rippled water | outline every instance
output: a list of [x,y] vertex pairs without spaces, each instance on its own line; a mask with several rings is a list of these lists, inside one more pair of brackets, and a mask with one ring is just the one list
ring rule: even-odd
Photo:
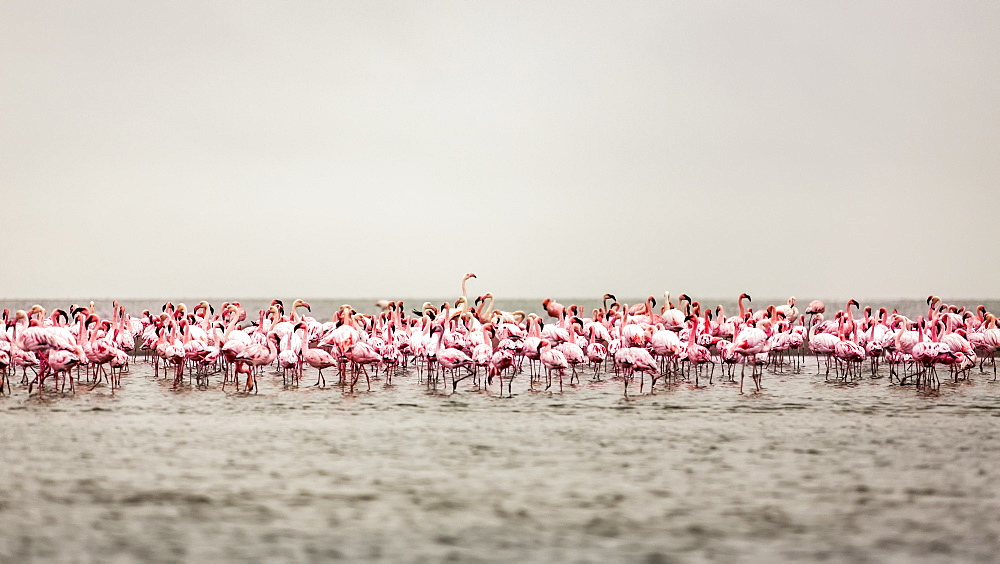
[[429,389],[412,374],[396,376],[393,388],[378,380],[352,397],[338,387],[310,388],[316,372],[308,371],[300,389],[283,389],[278,373],[264,376],[256,396],[221,390],[218,376],[207,389],[174,389],[138,362],[113,397],[106,386],[28,398],[23,387],[0,399],[0,561],[312,559],[669,561],[730,560],[994,561],[1000,550],[1000,502],[996,485],[1000,455],[1000,383],[976,371],[969,382],[944,382],[936,393],[868,378],[849,384],[824,380],[808,362],[804,373],[765,374],[763,392],[739,394],[738,383],[715,378],[713,385],[658,385],[655,394],[623,399],[621,381],[592,382],[590,372],[562,394],[530,390],[526,374],[514,380],[514,398],[499,398],[464,381],[455,395]]

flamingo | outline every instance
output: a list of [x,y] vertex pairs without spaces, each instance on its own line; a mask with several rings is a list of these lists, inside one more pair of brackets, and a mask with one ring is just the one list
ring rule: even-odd
[[[471,372],[464,377],[456,379],[455,371],[460,368],[472,369],[473,363],[471,358],[465,353],[457,348],[444,346],[442,348],[442,343],[446,340],[445,335],[441,335],[436,345],[436,361],[442,368],[451,371],[452,375],[453,392],[457,390],[457,383],[472,374]],[[437,325],[431,331],[432,334],[436,332],[440,333],[444,333],[445,329],[443,325]]]
[[[733,352],[743,357],[745,366],[748,357],[753,357],[759,354],[768,352],[768,333],[761,328],[747,325],[743,327],[738,333],[733,342]],[[756,387],[756,391],[760,391],[760,386],[761,372],[757,369],[761,367],[757,363],[753,363],[751,375]],[[760,321],[760,325],[769,327],[769,320]],[[741,382],[740,391],[742,394],[743,374],[741,371]],[[745,296],[748,300],[750,298],[744,294],[741,299]]]
[[[514,355],[510,350],[504,349],[498,349],[492,354],[487,368],[488,380],[488,385],[493,376],[498,376],[500,384],[500,395],[503,396],[503,374],[514,366]],[[509,376],[508,383],[508,397],[512,397],[512,384],[514,377],[513,373]]]
[[595,378],[599,379],[600,370],[608,355],[608,351],[605,345],[596,341],[597,333],[597,326],[592,325],[590,331],[590,340],[586,349],[586,356],[594,371]]
[[[691,327],[686,350],[684,351],[688,365],[695,368],[696,382],[696,388],[699,384],[698,377],[702,365],[712,363],[712,357],[710,351],[704,346],[697,344],[698,317],[693,315],[687,318],[691,323]],[[710,376],[710,384],[714,371],[714,364]],[[737,348],[741,345],[736,344]]]
[[551,298],[547,298],[542,301],[542,305],[549,317],[560,319],[562,318],[565,312],[565,307],[561,304],[552,300]]
[[308,341],[305,337],[305,329],[303,328],[303,335],[301,352],[302,360],[318,371],[318,374],[316,386],[325,387],[326,381],[322,374],[322,370],[337,365],[337,360],[327,351],[317,348],[310,348]]
[[555,349],[562,353],[571,370],[571,375],[570,384],[572,385],[574,378],[579,382],[579,378],[575,367],[588,361],[583,349],[580,345],[572,340],[572,336],[576,336],[575,327],[579,326],[582,331],[582,325],[577,318],[569,327],[569,333],[571,338],[564,342],[557,345]]
[[547,373],[547,380],[546,391],[551,385],[551,374],[552,370],[558,370],[560,386],[560,392],[563,392],[563,374],[568,365],[568,362],[565,356],[561,351],[552,348],[551,343],[547,340],[542,340],[539,344],[539,358]]
[[11,353],[9,348],[4,349],[0,349],[0,395],[2,395],[6,389],[7,394],[10,395],[10,386],[8,374],[8,369],[11,364]]
[[[245,392],[249,393],[251,389],[257,394],[258,388],[254,372],[274,362],[278,353],[276,344],[277,334],[270,332],[265,335],[266,345],[255,343],[248,345],[236,359],[236,374],[246,374]],[[239,383],[237,377],[237,391],[239,391]]]
[[350,384],[350,393],[353,393],[354,387],[362,372],[365,374],[368,391],[371,390],[369,375],[365,367],[373,364],[377,364],[382,360],[376,349],[366,342],[358,341],[343,355],[352,364],[352,376]]
[[860,364],[865,358],[866,354],[864,348],[854,341],[847,339],[847,327],[844,321],[845,318],[850,316],[841,316],[839,320],[838,339],[833,348],[833,356],[840,362],[844,363],[844,378],[851,374],[856,372],[856,365]]

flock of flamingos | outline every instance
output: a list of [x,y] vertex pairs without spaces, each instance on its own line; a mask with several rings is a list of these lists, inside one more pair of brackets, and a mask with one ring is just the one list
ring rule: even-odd
[[462,278],[462,297],[437,307],[429,302],[407,313],[401,301],[380,301],[378,315],[361,314],[349,305],[341,306],[326,323],[300,313],[300,308],[311,311],[310,304],[298,299],[287,309],[279,299],[250,317],[238,302],[225,302],[217,309],[204,300],[190,310],[183,304],[166,303],[159,312],[144,311],[136,318],[115,301],[110,319],[99,317],[92,304],[50,311],[36,305],[28,311],[3,311],[4,331],[0,336],[0,392],[11,394],[10,375],[20,369],[21,385],[40,394],[51,377],[53,390],[73,392],[78,383],[119,389],[123,372],[143,353],[157,377],[172,378],[173,386],[207,387],[211,376],[221,374],[222,384],[243,393],[257,392],[257,381],[267,369],[280,370],[285,386],[298,386],[307,365],[316,371],[316,386],[326,386],[325,370],[336,370],[336,384],[352,394],[363,375],[369,391],[373,377],[391,386],[394,374],[415,372],[422,383],[455,391],[463,380],[479,390],[496,384],[500,395],[510,395],[513,378],[527,371],[531,389],[548,389],[578,382],[581,369],[589,365],[591,377],[620,379],[626,396],[637,385],[640,394],[662,381],[670,385],[679,380],[712,383],[718,366],[722,378],[733,381],[738,367],[741,393],[747,375],[758,392],[764,371],[801,370],[808,351],[825,378],[858,379],[866,372],[880,378],[880,365],[888,366],[889,381],[932,388],[940,385],[939,371],[948,370],[952,379],[967,378],[977,363],[981,372],[989,360],[996,380],[995,350],[1000,344],[1000,324],[982,305],[973,312],[928,296],[926,314],[912,320],[894,311],[863,309],[853,300],[831,315],[823,303],[815,300],[801,313],[792,297],[784,304],[752,309],[749,295],[739,295],[739,313],[727,317],[721,307],[706,308],[683,293],[674,304],[667,292],[659,309],[654,298],[628,306],[607,293],[601,307],[589,312],[544,299],[545,316],[495,309],[492,293],[469,300],[465,286],[472,273]]

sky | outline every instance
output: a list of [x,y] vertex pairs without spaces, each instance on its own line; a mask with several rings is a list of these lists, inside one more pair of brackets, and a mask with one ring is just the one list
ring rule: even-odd
[[477,273],[469,292],[516,298],[688,293],[694,296],[903,297],[998,298],[1000,273],[1000,72],[1000,2],[711,2],[303,2],[77,2],[0,0],[0,213],[3,217],[0,298],[211,296],[398,297],[457,295],[464,272]]

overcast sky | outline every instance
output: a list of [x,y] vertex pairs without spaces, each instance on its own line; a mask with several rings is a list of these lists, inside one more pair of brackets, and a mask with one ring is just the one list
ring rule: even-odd
[[476,272],[473,294],[491,291],[499,297],[562,297],[687,293],[698,296],[915,297],[1000,297],[1000,2],[238,2],[45,2],[0,0],[0,212],[3,218],[0,298],[212,296],[403,297],[455,295],[464,272]]

